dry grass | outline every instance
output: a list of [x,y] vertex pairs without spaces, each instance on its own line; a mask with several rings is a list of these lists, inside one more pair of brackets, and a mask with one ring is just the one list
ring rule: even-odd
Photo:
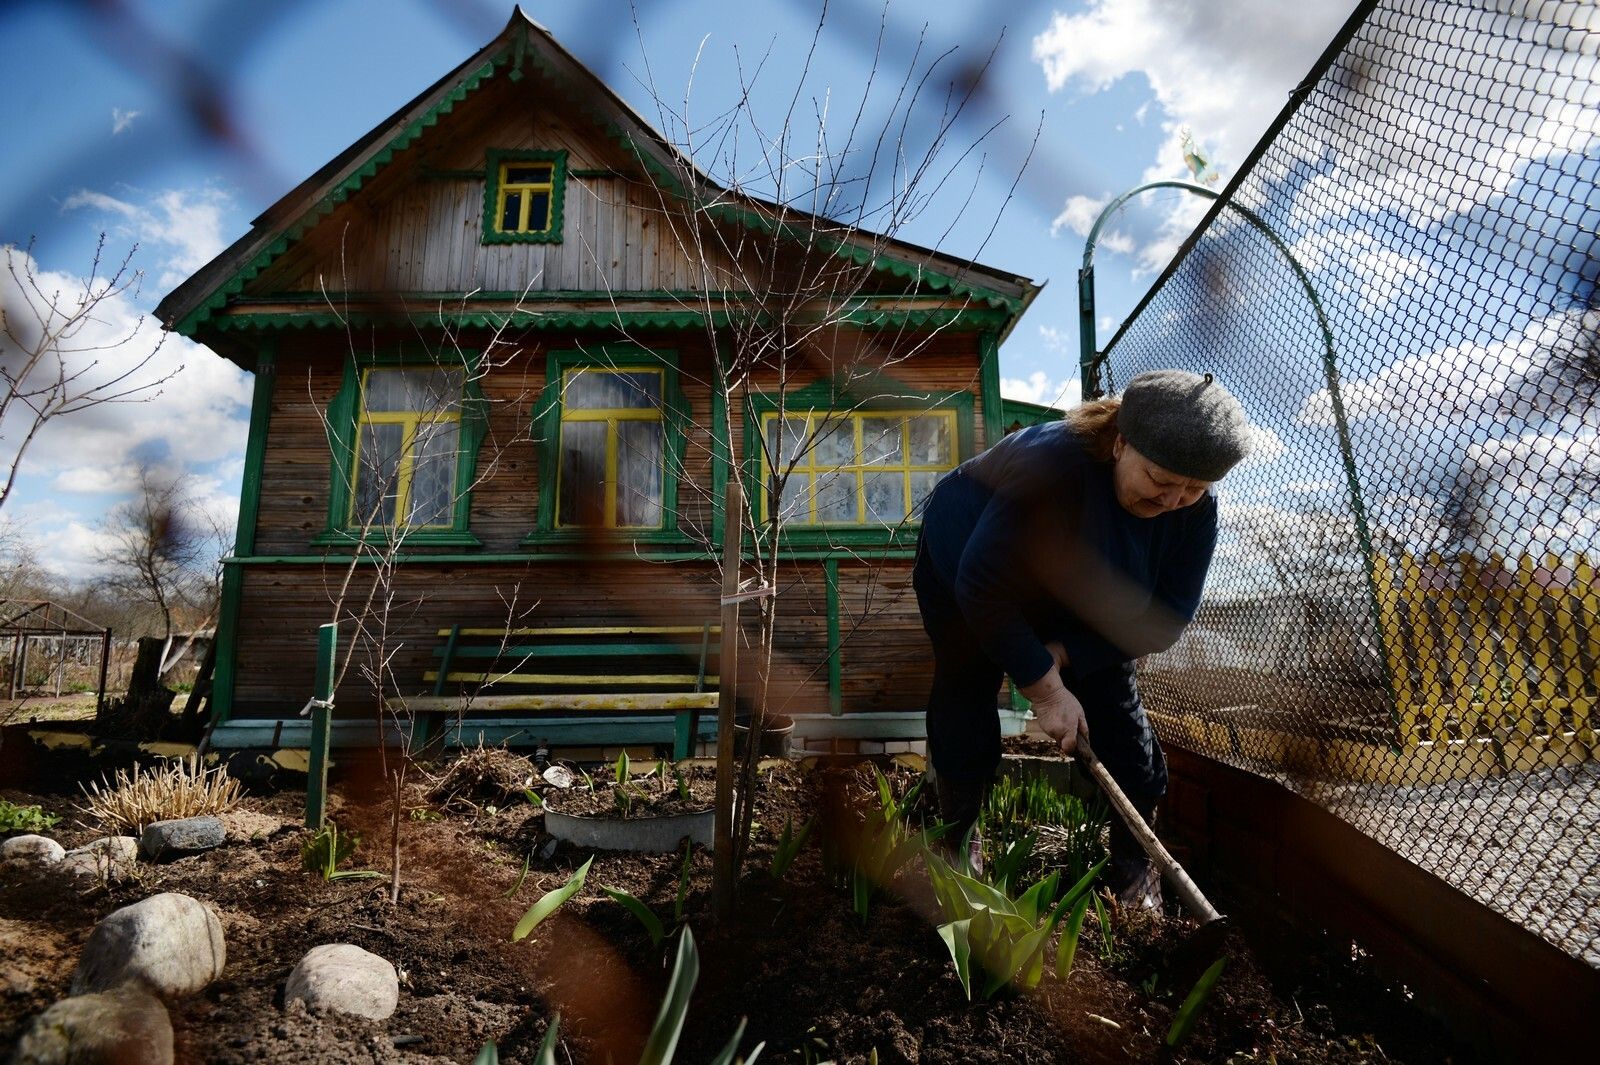
[[205,769],[193,757],[169,761],[163,766],[149,770],[117,770],[113,781],[102,780],[82,788],[88,803],[78,807],[79,811],[94,817],[109,830],[137,834],[150,824],[159,821],[218,814],[236,807],[242,798],[242,784],[229,776],[224,766]]

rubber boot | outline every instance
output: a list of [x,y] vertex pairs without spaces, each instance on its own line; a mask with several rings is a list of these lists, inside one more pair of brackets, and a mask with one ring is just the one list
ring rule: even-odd
[[1161,911],[1163,904],[1160,876],[1153,863],[1141,852],[1136,855],[1113,857],[1106,870],[1105,883],[1112,893],[1119,908],[1127,910],[1146,910]]
[[989,788],[988,780],[956,781],[938,777],[935,782],[940,818],[943,823],[953,826],[943,838],[947,852],[956,861],[964,842],[967,865],[972,875],[979,876],[983,873],[982,842],[977,823],[982,811]]

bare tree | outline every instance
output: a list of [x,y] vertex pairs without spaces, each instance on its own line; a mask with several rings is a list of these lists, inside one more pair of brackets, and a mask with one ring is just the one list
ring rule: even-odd
[[106,572],[101,581],[111,591],[153,607],[160,620],[162,639],[172,638],[175,619],[181,618],[190,631],[208,626],[215,618],[220,594],[220,561],[227,549],[225,528],[211,516],[202,512],[193,501],[189,479],[146,464],[139,466],[134,496],[112,510],[100,527],[107,541],[96,559]]
[[153,363],[165,339],[164,333],[148,350],[138,351],[131,345],[145,324],[142,314],[130,322],[118,321],[118,301],[136,297],[143,274],[131,267],[136,245],[108,275],[102,275],[105,234],[101,234],[88,275],[69,290],[52,287],[41,275],[29,245],[25,250],[5,244],[6,273],[0,279],[0,453],[0,508],[9,498],[29,448],[48,423],[103,404],[150,400],[183,366],[160,374]]
[[[856,415],[886,405],[913,417],[942,401],[894,380],[894,370],[927,350],[944,327],[886,325],[910,286],[887,284],[878,266],[883,256],[905,256],[904,235],[935,203],[946,213],[934,246],[944,242],[967,215],[983,168],[980,147],[996,126],[965,139],[962,123],[994,54],[957,65],[950,52],[926,57],[920,40],[900,72],[883,71],[888,18],[881,20],[876,57],[859,95],[811,94],[811,76],[829,11],[824,5],[783,114],[761,114],[754,103],[765,56],[752,70],[741,65],[739,97],[707,119],[692,114],[689,93],[675,106],[647,83],[672,150],[669,180],[658,183],[660,221],[697,276],[681,306],[700,312],[714,359],[708,387],[733,419],[758,428],[735,455],[734,433],[721,441],[736,477],[748,470],[760,487],[744,512],[724,519],[745,523],[754,572],[741,583],[758,608],[752,649],[757,676],[750,697],[752,737],[759,736],[773,704],[775,649],[786,526],[807,522],[823,507],[824,475],[808,473],[846,437],[856,447]],[[753,818],[758,742],[749,743],[741,766],[734,825],[735,869],[742,863]],[[913,482],[913,498],[868,500],[868,513],[843,520],[877,522],[889,531],[913,521],[935,477]],[[861,453],[913,446],[904,423],[862,421]],[[679,479],[680,503],[699,494],[699,512],[718,510],[724,501],[708,498],[711,485]],[[822,381],[828,396],[799,406],[790,399],[795,389]],[[975,255],[994,231],[1010,195],[988,222]],[[717,441],[724,427],[698,425],[702,438]],[[687,529],[715,553],[710,529]],[[954,431],[947,441],[927,444],[955,454]],[[955,297],[946,310],[964,310],[970,297]],[[941,428],[930,418],[926,429],[936,438]],[[820,661],[811,665],[810,678],[827,667]]]
[[[404,697],[409,687],[397,674],[394,663],[404,648],[402,632],[427,602],[427,592],[405,587],[403,559],[417,531],[437,524],[491,477],[509,448],[528,439],[525,427],[509,439],[496,438],[494,409],[525,410],[531,391],[511,386],[497,388],[492,398],[477,399],[492,376],[504,377],[526,354],[509,329],[520,303],[499,327],[464,340],[445,305],[435,308],[438,317],[413,328],[414,347],[425,354],[392,369],[395,379],[383,386],[403,393],[408,427],[384,444],[359,411],[352,438],[343,438],[349,428],[331,424],[314,391],[310,396],[336,453],[352,458],[340,466],[343,490],[350,502],[342,547],[352,556],[325,586],[333,621],[339,626],[342,650],[335,665],[335,691],[352,671],[375,705],[381,771],[388,785],[390,806],[391,902],[398,902],[401,879],[400,833],[404,818],[404,796],[415,751],[416,717]],[[517,587],[500,593],[510,630],[533,609]],[[347,328],[346,339],[351,359],[378,347],[379,337]],[[473,447],[473,477],[463,485],[454,475],[467,447]],[[469,443],[466,425],[471,419],[480,422],[481,439]],[[401,741],[393,752],[386,741],[392,732]],[[330,309],[344,311],[335,298],[329,297]]]

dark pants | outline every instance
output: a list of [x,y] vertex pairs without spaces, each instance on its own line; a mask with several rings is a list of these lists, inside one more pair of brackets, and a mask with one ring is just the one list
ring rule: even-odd
[[[953,600],[920,564],[913,578],[925,628],[932,640],[934,655],[932,688],[926,705],[929,755],[938,778],[967,790],[988,785],[1002,757],[997,698],[1004,671],[984,654]],[[1069,665],[1062,675],[1067,687],[1082,703],[1094,752],[1148,823],[1167,787],[1167,764],[1141,702],[1131,662],[1078,677]],[[1112,879],[1144,866],[1145,853],[1114,812],[1111,819]]]

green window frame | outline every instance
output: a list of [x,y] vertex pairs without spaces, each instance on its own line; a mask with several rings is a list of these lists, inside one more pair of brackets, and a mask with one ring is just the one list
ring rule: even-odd
[[[968,392],[922,392],[882,380],[873,394],[839,391],[824,381],[786,395],[781,402],[773,395],[754,395],[746,412],[744,475],[756,517],[764,524],[771,514],[771,471],[767,432],[781,415],[786,423],[783,463],[795,462],[785,489],[793,500],[803,497],[803,516],[790,518],[783,526],[783,546],[801,547],[911,546],[920,527],[914,510],[938,478],[974,454],[974,397]],[[910,430],[914,419],[925,419],[918,427],[942,426],[949,454],[936,461],[919,461],[910,446]],[[875,519],[868,495],[875,481],[885,488],[898,479],[902,518],[891,522]],[[811,440],[812,445],[804,454],[793,451],[793,440]],[[802,439],[789,434],[803,426],[808,435]],[[852,511],[848,518],[828,519],[846,509]],[[830,485],[819,494],[818,485]]]
[[[677,353],[628,345],[613,345],[580,351],[554,351],[547,356],[546,383],[532,415],[540,449],[540,482],[537,526],[524,543],[579,541],[601,534],[641,543],[686,543],[687,537],[679,531],[677,507],[689,419],[687,404],[680,390]],[[658,470],[652,462],[656,491],[642,504],[625,497],[627,455],[638,451],[628,440],[638,426],[660,425]],[[562,481],[586,461],[591,476],[599,475],[598,493],[570,489]],[[580,434],[589,451],[585,461],[574,441]],[[637,511],[641,504],[656,520],[641,519]],[[584,510],[600,520],[586,523],[580,519]]]
[[[562,239],[564,196],[567,172],[567,152],[563,150],[508,150],[490,149],[487,154],[482,238],[484,243],[560,243]],[[509,229],[506,222],[509,214],[516,214],[516,220]],[[543,221],[542,228],[533,224]]]
[[[478,352],[435,358],[396,351],[346,360],[341,386],[328,409],[327,428],[331,459],[329,503],[326,528],[312,543],[343,546],[354,542],[387,543],[401,537],[407,544],[477,546],[481,542],[470,532],[471,492],[487,420],[487,405],[478,380]],[[430,510],[424,523],[379,519],[363,532],[363,517],[355,512],[371,485],[362,483],[374,466],[394,462],[395,473],[377,489],[382,496],[366,498],[397,519],[414,509],[414,494],[419,491],[419,465],[429,448],[442,441],[453,450],[453,464],[443,485],[437,473],[426,479],[425,489],[449,492],[445,506]],[[430,376],[436,385],[440,375],[460,375],[460,399],[418,404],[413,398],[418,386]],[[373,454],[383,455],[375,464]]]

